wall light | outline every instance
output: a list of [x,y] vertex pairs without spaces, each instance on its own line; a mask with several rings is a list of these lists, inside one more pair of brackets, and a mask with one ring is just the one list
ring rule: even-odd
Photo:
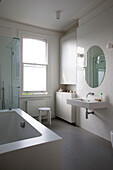
[[83,58],[84,56],[84,54],[77,53],[77,57],[79,57]]
[[80,47],[77,47],[77,57],[79,57],[83,58],[84,56],[84,48]]

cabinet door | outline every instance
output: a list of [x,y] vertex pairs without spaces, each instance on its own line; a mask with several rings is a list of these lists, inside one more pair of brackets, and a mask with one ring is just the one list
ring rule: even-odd
[[56,116],[63,118],[62,117],[62,111],[63,113],[62,104],[62,93],[58,92],[56,92]]
[[63,94],[63,115],[64,119],[70,122],[73,120],[71,120],[72,118],[72,106],[68,104],[67,103],[67,99],[70,98],[71,98],[71,94],[67,94],[69,93],[65,94],[67,93]]
[[60,84],[76,84],[76,32],[73,32],[68,35],[64,36],[60,41]]

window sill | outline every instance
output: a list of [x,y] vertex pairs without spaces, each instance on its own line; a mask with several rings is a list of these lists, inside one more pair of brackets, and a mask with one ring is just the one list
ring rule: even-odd
[[36,95],[22,95],[19,97],[20,99],[29,98],[40,98],[47,97],[51,97],[51,95],[47,94],[40,94]]

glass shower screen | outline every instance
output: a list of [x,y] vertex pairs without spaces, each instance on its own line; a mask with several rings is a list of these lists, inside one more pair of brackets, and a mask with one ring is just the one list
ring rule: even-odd
[[0,36],[0,111],[1,109],[18,108],[19,106],[19,70],[19,63],[20,63],[19,59],[20,53],[19,55],[20,47],[20,42],[18,38],[12,38]]

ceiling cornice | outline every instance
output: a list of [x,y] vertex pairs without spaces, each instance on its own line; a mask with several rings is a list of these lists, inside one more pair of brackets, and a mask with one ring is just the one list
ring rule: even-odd
[[62,30],[58,30],[47,28],[34,25],[22,22],[13,20],[11,19],[0,17],[0,20],[8,22],[11,22],[15,24],[19,24],[31,27],[39,29],[41,29],[54,32],[62,33],[64,31]]
[[98,7],[106,1],[108,0],[97,0],[97,1],[90,4],[87,8],[83,10],[79,13],[78,14],[73,16],[73,17],[70,19],[74,21],[75,20],[79,18],[80,19],[85,16]]
[[64,34],[67,34],[76,30],[79,26],[79,20],[77,18],[73,23],[64,29]]

